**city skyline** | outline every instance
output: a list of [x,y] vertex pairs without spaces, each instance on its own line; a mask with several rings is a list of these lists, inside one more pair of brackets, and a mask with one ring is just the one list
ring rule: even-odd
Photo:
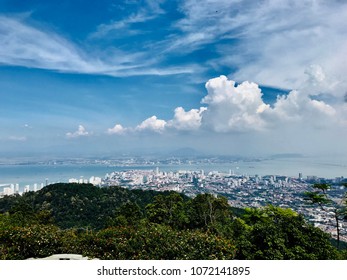
[[347,43],[344,19],[347,15],[347,4],[337,1],[257,1],[222,0],[204,1],[187,0],[183,1],[117,1],[103,0],[93,4],[82,1],[53,1],[32,0],[28,1],[0,1],[0,155],[4,157],[72,155],[81,156],[109,154],[163,152],[189,147],[206,154],[260,155],[282,153],[294,153],[347,157],[345,141],[347,134],[347,54],[345,50]]

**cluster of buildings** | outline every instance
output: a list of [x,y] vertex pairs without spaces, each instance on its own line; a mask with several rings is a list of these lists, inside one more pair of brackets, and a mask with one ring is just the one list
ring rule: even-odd
[[82,177],[78,179],[74,178],[71,178],[67,181],[70,183],[74,183],[85,184],[89,183],[94,185],[97,186],[101,186],[103,182],[102,178],[93,176],[89,178],[91,179],[85,179]]
[[[20,186],[18,183],[14,184],[0,184],[0,198],[6,195],[22,194],[30,191],[34,191],[34,192],[38,191],[49,184],[48,179],[46,179],[45,183],[40,183],[28,184],[24,185],[24,187]],[[82,177],[79,179],[72,178],[67,181],[70,183],[79,183],[81,184],[86,183],[90,183],[96,186],[102,186],[103,180],[102,178],[93,176],[88,179],[85,179]],[[51,182],[50,184],[54,184],[56,182]]]
[[35,191],[35,192],[43,188],[44,186],[44,184],[43,183],[39,184],[36,183],[32,185],[25,185],[22,192],[21,190],[20,192],[20,187],[18,183],[16,184],[0,184],[0,189],[2,189],[2,191],[0,191],[0,198],[6,195],[10,195],[19,194],[31,191]]
[[[161,191],[176,191],[192,197],[200,193],[208,193],[220,195],[227,197],[230,205],[238,208],[249,207],[261,207],[270,204],[285,208],[290,208],[303,215],[318,227],[336,236],[336,224],[333,207],[327,207],[323,210],[316,205],[309,205],[303,193],[313,191],[313,183],[325,182],[332,185],[331,189],[328,192],[329,196],[333,198],[337,202],[342,200],[346,192],[345,188],[340,184],[346,180],[342,177],[330,179],[319,178],[315,176],[308,176],[305,180],[301,173],[295,179],[294,177],[270,175],[266,176],[259,176],[237,175],[230,171],[227,173],[223,173],[216,171],[205,172],[204,170],[196,171],[190,171],[160,172],[158,167],[154,170],[135,170],[115,172],[106,175],[101,184],[105,186],[116,185],[131,189],[143,189]],[[342,239],[347,241],[347,223],[339,223]]]

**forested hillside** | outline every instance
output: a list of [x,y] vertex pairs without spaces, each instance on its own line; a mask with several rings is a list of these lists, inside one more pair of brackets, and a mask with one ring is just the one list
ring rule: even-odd
[[[74,227],[100,229],[114,224],[114,220],[121,211],[135,205],[139,208],[142,215],[146,205],[153,201],[153,198],[159,193],[152,191],[133,190],[132,191],[119,187],[98,188],[90,184],[69,184],[61,183],[50,185],[37,192],[30,192],[26,193],[22,196],[7,196],[0,200],[0,212],[3,213],[7,212],[12,213],[22,213],[23,215],[30,216],[34,213],[48,214],[53,220],[55,225],[63,229]],[[161,193],[165,196],[170,193]]]
[[160,192],[137,190],[129,190],[118,187],[99,188],[88,184],[53,184],[37,192],[29,192],[22,195],[8,196],[0,199],[0,259],[22,259],[44,257],[52,254],[65,253],[81,254],[92,258],[109,259],[317,259],[340,259],[346,257],[346,251],[339,251],[331,244],[329,235],[307,223],[304,218],[291,210],[270,206],[260,209],[232,209],[228,204],[226,198],[205,194],[201,194],[192,199],[174,192]]

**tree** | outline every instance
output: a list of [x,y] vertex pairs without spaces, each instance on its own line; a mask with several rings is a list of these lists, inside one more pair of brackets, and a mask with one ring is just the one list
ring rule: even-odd
[[116,220],[115,218],[116,225],[136,225],[141,219],[143,215],[140,208],[137,203],[132,202],[128,201],[119,208],[116,212]]
[[[328,191],[331,187],[329,184],[323,183],[317,183],[312,186],[316,191],[308,192],[304,192],[304,199],[313,205],[318,205],[323,211],[328,212],[332,211],[334,214],[335,225],[337,236],[337,248],[340,249],[340,220],[345,219],[346,213],[346,196],[338,202],[334,200],[329,196]],[[346,187],[346,184],[343,185]]]
[[233,220],[234,234],[234,238],[238,249],[236,259],[262,259],[266,260],[283,259],[301,260],[320,259],[337,259],[339,256],[337,251],[330,242],[328,234],[317,228],[307,223],[304,217],[295,212],[290,209],[286,209],[270,205],[263,208],[246,211],[244,216],[245,220],[237,219]]
[[79,253],[93,258],[116,260],[114,259],[133,260],[192,260],[233,259],[235,255],[235,246],[233,242],[225,238],[198,230],[177,230],[167,225],[154,223],[150,223],[146,225],[142,225],[137,228],[131,227],[117,227],[104,229],[97,232],[86,235],[80,237],[79,246]]
[[194,199],[189,202],[188,207],[188,212],[190,220],[190,225],[194,228],[210,228],[216,226],[217,224],[221,224],[225,225],[230,221],[232,216],[232,212],[230,207],[226,198],[221,196],[216,197],[210,194],[198,194]]
[[150,222],[169,225],[175,228],[184,228],[188,221],[188,219],[185,212],[183,199],[181,195],[177,193],[173,192],[166,196],[160,194],[154,197],[154,201],[146,206],[146,211],[148,219]]

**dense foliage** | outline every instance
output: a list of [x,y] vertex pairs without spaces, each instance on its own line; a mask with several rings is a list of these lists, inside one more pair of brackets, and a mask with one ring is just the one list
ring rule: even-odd
[[[118,187],[101,188],[88,184],[70,184],[61,183],[48,186],[37,192],[29,192],[25,193],[21,196],[6,196],[0,200],[0,213],[8,212],[10,213],[22,213],[27,216],[32,216],[32,213],[37,213],[41,211],[49,211],[55,225],[65,229],[73,227],[88,227],[96,229],[101,229],[107,227],[117,215],[120,207],[128,202],[132,202],[138,205],[142,210],[149,203],[150,203],[157,194],[157,192],[151,191],[135,190],[131,191],[124,188]],[[169,192],[163,192],[164,196],[169,195]]]
[[29,192],[22,195],[8,196],[0,199],[0,259],[17,259],[38,258],[60,253],[82,254],[89,257],[104,259],[280,259],[338,259],[343,257],[344,252],[338,250],[331,244],[329,235],[307,223],[304,218],[291,210],[270,206],[260,209],[246,209],[235,211],[228,204],[226,198],[205,194],[201,194],[192,199],[174,192],[160,192],[136,190],[129,190],[118,187],[99,188],[88,184],[56,184],[48,186],[37,192]]

